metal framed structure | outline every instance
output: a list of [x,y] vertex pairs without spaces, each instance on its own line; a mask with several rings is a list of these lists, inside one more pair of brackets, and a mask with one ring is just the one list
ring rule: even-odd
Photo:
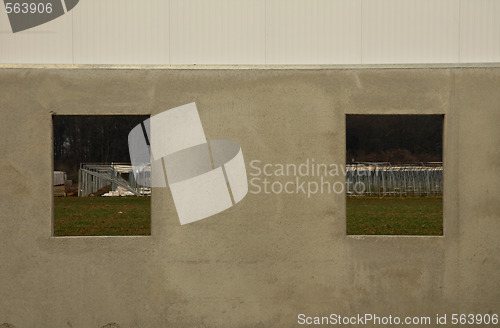
[[132,166],[129,164],[116,163],[106,164],[96,164],[80,163],[79,178],[78,197],[85,197],[100,190],[106,186],[111,185],[111,190],[115,190],[119,186],[130,192],[136,196],[143,196],[151,193],[151,188],[145,187],[143,186],[149,184],[141,184],[136,181],[148,181],[150,177],[150,170],[143,170],[138,173],[138,177],[134,176]]
[[359,163],[347,165],[346,184],[347,195],[352,196],[433,196],[443,195],[443,166],[441,162],[436,163],[404,164],[394,165],[390,163]]

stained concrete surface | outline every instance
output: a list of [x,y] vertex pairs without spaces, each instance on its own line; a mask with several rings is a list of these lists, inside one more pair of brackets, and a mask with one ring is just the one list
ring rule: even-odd
[[[82,67],[4,67],[0,68],[0,214],[0,321],[19,327],[102,327],[111,322],[124,327],[296,327],[299,313],[313,316],[370,314],[403,316],[461,313],[500,313],[499,190],[500,174],[500,67],[438,67],[277,69],[117,69]],[[207,219],[180,227],[169,189],[154,189],[152,199],[152,237],[52,237],[52,141],[51,114],[154,114],[195,100],[207,137],[233,140],[241,145],[249,173],[252,159],[268,163],[300,163],[313,158],[319,163],[343,163],[345,156],[345,114],[445,114],[444,155],[445,170],[444,237],[345,236],[345,195],[325,194],[308,198],[301,194],[249,194],[238,205]]]

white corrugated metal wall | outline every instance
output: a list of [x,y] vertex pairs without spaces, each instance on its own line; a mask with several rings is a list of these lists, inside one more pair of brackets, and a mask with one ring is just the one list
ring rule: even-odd
[[161,65],[212,64],[266,65],[281,64],[349,64],[500,62],[500,0],[142,0],[82,0],[75,8],[64,16],[29,30],[12,34],[4,7],[0,12],[0,63],[107,64],[154,64]]

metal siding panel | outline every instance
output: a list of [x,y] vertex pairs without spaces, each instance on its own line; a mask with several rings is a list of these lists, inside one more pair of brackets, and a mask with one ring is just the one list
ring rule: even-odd
[[365,0],[363,4],[363,64],[416,63],[439,63],[458,62],[459,46],[459,0]]
[[265,64],[265,0],[171,0],[171,64]]
[[108,0],[104,1],[89,0],[81,2],[73,9],[74,13],[74,64],[169,64],[169,0],[147,0],[143,1],[127,0]]
[[466,63],[479,62],[500,62],[500,0],[461,0],[460,43],[460,62]]
[[105,1],[85,0],[64,16],[29,30],[12,34],[5,10],[0,10],[0,63],[41,64],[174,64],[340,64],[500,62],[500,0],[209,0],[109,0]]
[[0,63],[13,64],[72,64],[72,11],[51,21],[24,31],[13,33],[3,3],[0,6]]
[[266,44],[266,64],[357,64],[361,63],[361,0],[268,0],[266,10],[267,39]]

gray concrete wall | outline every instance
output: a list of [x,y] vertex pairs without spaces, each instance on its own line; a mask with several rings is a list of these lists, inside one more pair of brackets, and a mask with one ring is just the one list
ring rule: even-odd
[[[395,316],[464,313],[500,313],[499,196],[500,174],[500,67],[272,69],[182,69],[36,68],[0,68],[0,322],[19,327],[100,327],[113,322],[122,327],[298,327],[297,315],[351,315],[370,313]],[[180,227],[169,189],[154,189],[152,201],[152,237],[52,237],[52,139],[51,114],[154,114],[188,102],[196,101],[207,137],[231,139],[241,144],[247,167],[254,158],[267,163],[300,163],[309,158],[325,163],[343,163],[345,156],[345,113],[445,114],[444,152],[445,172],[444,237],[345,236],[345,195],[324,194],[315,196],[248,194],[243,201],[220,215]]]

